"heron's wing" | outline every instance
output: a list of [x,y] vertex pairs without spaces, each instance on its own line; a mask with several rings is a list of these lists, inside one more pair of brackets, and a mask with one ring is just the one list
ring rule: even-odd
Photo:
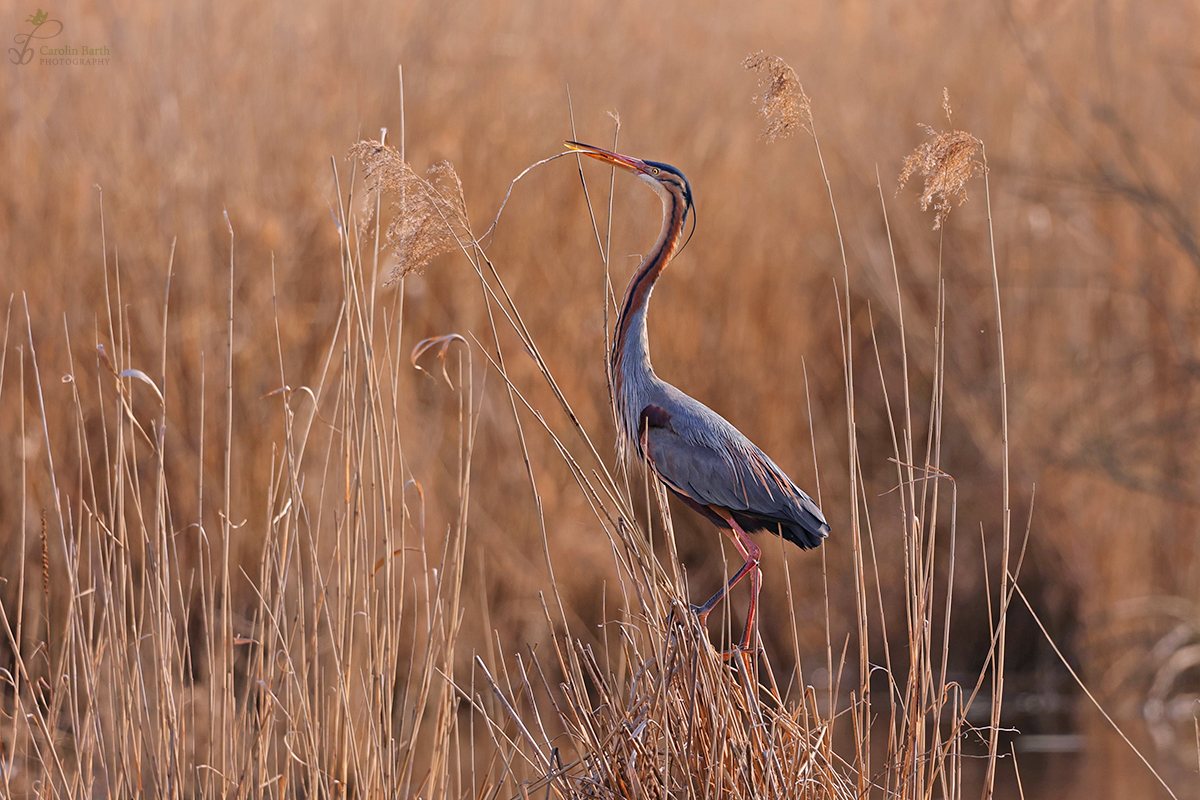
[[731,510],[746,511],[752,507],[752,502],[761,492],[754,490],[757,480],[747,483],[736,461],[726,449],[680,435],[669,427],[650,427],[644,432],[647,454],[656,474],[678,492],[701,504],[717,506]]
[[716,506],[729,510],[742,523],[745,517],[751,528],[778,531],[781,524],[785,537],[803,547],[815,547],[830,530],[823,515],[811,498],[795,486],[782,470],[758,448],[743,436],[708,430],[697,433],[686,430],[678,431],[675,423],[663,427],[647,426],[644,433],[648,457],[656,473],[675,491],[702,505]]

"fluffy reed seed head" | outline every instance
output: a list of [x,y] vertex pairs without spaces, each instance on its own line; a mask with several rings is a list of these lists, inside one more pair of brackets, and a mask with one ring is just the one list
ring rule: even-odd
[[[956,200],[959,206],[968,199],[964,188],[971,178],[985,173],[987,169],[983,156],[983,141],[964,131],[939,132],[928,125],[922,124],[930,138],[905,159],[904,166],[899,178],[898,193],[915,173],[924,178],[924,186],[920,199],[921,209],[926,210],[932,205],[935,211],[934,230],[941,228]],[[952,113],[947,89],[943,89],[943,107],[948,119],[952,124]]]
[[350,149],[348,156],[361,162],[365,167],[367,179],[374,181],[373,190],[391,192],[395,198],[391,206],[393,218],[385,234],[386,243],[396,256],[397,262],[384,285],[411,273],[421,273],[433,258],[462,247],[473,241],[470,231],[462,185],[452,165],[447,161],[438,162],[427,170],[427,178],[419,175],[401,157],[396,149],[380,141],[360,141]]
[[763,88],[762,94],[754,96],[754,101],[760,104],[760,115],[769,121],[762,135],[769,142],[790,136],[798,127],[812,134],[812,121],[811,102],[793,69],[780,57],[767,55],[761,51],[745,58],[741,64],[744,68],[760,75],[759,85]]

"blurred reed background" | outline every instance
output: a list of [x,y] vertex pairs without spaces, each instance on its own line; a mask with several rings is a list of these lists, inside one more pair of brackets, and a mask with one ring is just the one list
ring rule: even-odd
[[[108,346],[105,257],[111,294],[118,262],[130,365],[159,375],[166,273],[173,249],[165,385],[172,407],[165,476],[180,488],[204,483],[208,496],[177,489],[172,510],[182,565],[200,558],[194,522],[221,527],[229,220],[235,233],[231,519],[238,524],[231,560],[257,574],[283,426],[267,395],[280,386],[275,327],[292,388],[318,380],[343,303],[333,162],[345,181],[349,146],[386,128],[399,145],[401,109],[397,64],[403,65],[406,159],[419,169],[445,158],[455,165],[477,233],[487,227],[513,176],[574,138],[611,147],[619,114],[619,151],[676,164],[692,181],[698,212],[697,232],[656,293],[650,324],[657,371],[731,420],[816,495],[804,376],[807,371],[823,505],[834,532],[825,547],[834,653],[855,621],[848,529],[844,378],[835,286],[843,270],[823,176],[806,137],[767,144],[752,98],[760,89],[739,62],[760,49],[786,58],[809,92],[844,233],[859,352],[879,350],[892,400],[902,391],[897,306],[881,193],[899,268],[914,396],[929,396],[938,281],[945,281],[947,342],[943,468],[958,480],[960,529],[951,668],[966,676],[979,670],[990,639],[982,564],[998,569],[1000,514],[999,414],[983,187],[976,183],[941,237],[909,188],[894,196],[903,159],[925,136],[919,122],[946,129],[941,88],[954,99],[954,125],[986,141],[1007,342],[1015,531],[1033,519],[1022,585],[1058,643],[1118,721],[1173,783],[1195,786],[1196,741],[1191,700],[1200,690],[1197,505],[1200,500],[1200,238],[1196,200],[1200,179],[1200,10],[1187,2],[787,3],[430,2],[91,4],[52,9],[70,39],[108,45],[112,64],[92,67],[5,66],[0,72],[0,299],[12,300],[0,408],[0,596],[10,617],[17,605],[22,542],[27,571],[50,579],[25,581],[23,648],[55,639],[62,543],[42,538],[41,510],[55,507],[45,460],[53,454],[59,491],[69,496],[82,481],[74,407],[60,378]],[[517,184],[490,249],[546,358],[603,454],[613,441],[603,366],[603,271],[573,159],[545,165]],[[482,391],[462,595],[466,613],[457,658],[469,672],[472,650],[549,641],[540,593],[549,581],[539,525],[503,383],[490,374]],[[1085,734],[1083,754],[1029,761],[1024,786],[1072,786],[1077,797],[1148,797],[1155,783],[1076,690],[1025,610],[1014,609],[1010,629],[1008,722],[1028,733]],[[560,591],[581,633],[615,614],[611,548],[547,436],[526,433]],[[458,400],[425,375],[401,369],[396,382],[405,475],[423,486],[424,531],[438,544],[458,516]],[[477,277],[453,254],[404,281],[404,340],[489,330]],[[864,491],[873,498],[895,485],[891,435],[875,359],[855,360]],[[611,266],[617,293],[657,230],[657,200],[632,181],[617,179]],[[823,664],[826,644],[821,554],[789,553],[801,655]],[[716,531],[685,509],[674,515],[680,555],[696,598],[722,579]],[[774,664],[786,674],[793,653],[780,550],[766,546],[763,637]],[[883,597],[903,623],[903,542],[899,517],[872,519]],[[553,403],[533,364],[510,341],[509,374],[537,408]],[[33,8],[0,3],[0,29],[11,40]],[[234,570],[229,608],[256,604],[253,582]],[[608,173],[589,171],[593,201],[601,211]],[[35,346],[45,394],[35,390],[28,342]],[[85,418],[81,428],[101,444],[102,422]],[[47,454],[39,422],[43,401],[53,453]],[[0,641],[0,666],[12,670],[12,647]],[[927,410],[915,402],[914,430],[925,430]]]

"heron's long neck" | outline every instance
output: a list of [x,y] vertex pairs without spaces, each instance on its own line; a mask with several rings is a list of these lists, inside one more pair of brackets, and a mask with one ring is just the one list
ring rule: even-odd
[[617,320],[611,360],[611,368],[618,413],[627,440],[636,440],[638,419],[642,407],[633,408],[630,401],[650,386],[655,378],[650,360],[647,335],[646,308],[655,283],[677,248],[684,222],[685,205],[673,194],[662,190],[664,218],[661,231],[652,249],[642,261],[629,282]]

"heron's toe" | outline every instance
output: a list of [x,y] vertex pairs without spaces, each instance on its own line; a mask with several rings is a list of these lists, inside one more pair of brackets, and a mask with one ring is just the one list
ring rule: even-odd
[[755,646],[746,646],[740,645],[734,649],[722,651],[720,655],[723,661],[728,662],[735,656],[742,658],[744,663],[749,664],[751,659],[756,658],[762,648]]

